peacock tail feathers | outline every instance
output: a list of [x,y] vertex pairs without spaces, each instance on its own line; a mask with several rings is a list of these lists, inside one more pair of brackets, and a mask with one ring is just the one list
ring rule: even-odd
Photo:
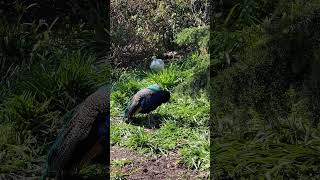
[[[109,99],[109,90],[110,90],[108,86],[104,86],[88,97],[87,97],[85,101],[75,108],[72,113],[72,119],[70,114],[66,116],[69,118],[55,140],[50,149],[43,174],[42,180],[50,173],[55,171],[58,174],[62,172],[68,172],[72,171],[78,168],[81,161],[84,157],[87,150],[89,151],[95,140],[91,138],[99,138],[94,134],[106,133],[101,130],[98,126],[104,125],[104,123],[98,122],[101,116],[105,116],[102,121],[109,121],[109,112],[110,108]],[[107,122],[105,122],[106,126],[104,128],[108,127]],[[81,147],[86,146],[88,147]]]
[[61,119],[62,122],[64,122],[64,124],[60,131],[59,132],[56,138],[56,139],[51,146],[48,153],[46,163],[45,161],[45,166],[41,180],[45,180],[45,179],[49,174],[49,167],[51,163],[50,162],[52,157],[55,152],[56,154],[57,149],[61,143],[63,139],[63,135],[66,128],[68,124],[69,124],[72,117],[82,104],[78,105],[74,108],[66,113]]
[[96,156],[104,150],[104,149],[101,145],[99,141],[98,140],[95,144],[89,151],[81,161],[80,160],[79,167],[81,167],[85,164],[87,163]]
[[157,108],[162,103],[163,91],[159,85],[155,84],[142,89],[135,94],[130,101],[127,106],[124,113],[124,117],[127,118],[134,115],[135,114],[136,114],[138,110],[140,113],[148,113],[153,110]]
[[119,115],[124,118],[128,118],[128,114],[129,110],[128,107],[129,107],[128,105],[125,109],[124,114],[123,115]]

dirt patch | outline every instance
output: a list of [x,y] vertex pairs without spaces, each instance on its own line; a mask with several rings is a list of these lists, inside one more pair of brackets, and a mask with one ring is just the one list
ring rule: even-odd
[[124,174],[127,174],[126,179],[136,180],[139,179],[165,180],[188,179],[208,179],[208,172],[202,172],[188,169],[178,164],[180,157],[176,152],[169,152],[168,154],[158,157],[148,157],[140,155],[135,152],[128,149],[117,146],[113,146],[111,149],[111,160],[118,160],[125,159],[133,162],[122,167],[111,167],[112,171],[119,171]]

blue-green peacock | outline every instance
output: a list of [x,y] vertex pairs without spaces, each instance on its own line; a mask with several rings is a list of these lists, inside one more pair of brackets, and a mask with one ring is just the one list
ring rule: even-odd
[[71,179],[80,169],[82,165],[91,162],[104,163],[107,167],[109,164],[109,143],[110,105],[109,100],[110,90],[109,86],[103,86],[88,97],[85,100],[79,107],[59,135],[49,151],[44,173],[42,177],[43,180],[47,177],[54,177],[59,180],[66,179]]
[[134,116],[134,115],[138,113],[147,114],[154,110],[162,104],[168,102],[170,99],[170,92],[167,91],[162,89],[159,85],[151,85],[146,88],[142,89],[135,94],[131,99],[130,103],[126,109],[125,112],[125,117],[130,121]]

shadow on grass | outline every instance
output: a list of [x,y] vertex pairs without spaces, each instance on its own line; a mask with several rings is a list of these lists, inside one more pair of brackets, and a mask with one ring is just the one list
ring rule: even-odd
[[173,118],[173,116],[168,114],[151,114],[150,116],[146,115],[134,117],[130,123],[133,125],[138,126],[140,126],[149,129],[159,129],[161,124],[162,124],[164,119]]

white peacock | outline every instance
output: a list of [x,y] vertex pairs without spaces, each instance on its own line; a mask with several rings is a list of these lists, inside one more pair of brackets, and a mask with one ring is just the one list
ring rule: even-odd
[[152,61],[150,65],[150,69],[153,71],[159,72],[160,71],[164,69],[164,61],[161,59],[157,59],[156,56],[152,56]]

